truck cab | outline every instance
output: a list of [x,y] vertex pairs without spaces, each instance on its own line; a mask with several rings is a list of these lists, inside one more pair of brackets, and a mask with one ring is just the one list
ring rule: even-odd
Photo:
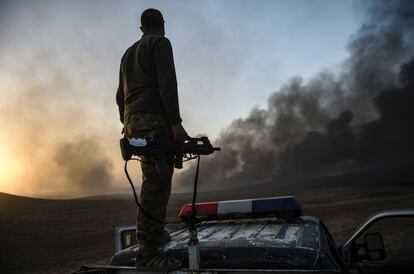
[[[376,223],[385,220],[391,221],[395,218],[409,218],[414,225],[414,209],[392,210],[375,213],[360,225],[343,244],[338,246],[322,221],[312,216],[301,216],[302,209],[295,197],[275,197],[251,200],[244,200],[197,204],[196,209],[201,221],[195,226],[199,242],[198,246],[200,257],[199,269],[190,269],[188,246],[190,235],[190,228],[185,225],[170,232],[171,241],[161,246],[164,252],[181,260],[185,266],[177,272],[228,273],[264,272],[269,273],[341,273],[360,274],[383,273],[402,273],[408,269],[414,270],[414,261],[409,259],[405,261],[387,261],[387,254],[382,235],[369,229]],[[116,253],[112,258],[109,266],[85,266],[75,273],[96,273],[91,271],[95,270],[104,271],[99,273],[140,273],[134,268],[137,250],[135,235],[135,225],[128,225],[115,228],[115,243]],[[190,211],[188,204],[180,211],[180,217],[185,218]],[[379,272],[386,268],[387,272]]]

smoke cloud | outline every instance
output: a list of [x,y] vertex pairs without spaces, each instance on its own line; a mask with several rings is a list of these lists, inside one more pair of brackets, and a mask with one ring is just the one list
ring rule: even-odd
[[103,146],[98,142],[89,138],[79,138],[73,142],[61,143],[56,147],[54,160],[59,167],[62,173],[62,175],[66,177],[67,184],[71,184],[75,187],[89,193],[99,190],[105,190],[109,188],[112,180],[110,172],[112,167],[112,163],[108,157],[102,157],[101,151],[103,151]]
[[[41,4],[28,2],[0,1],[0,30],[2,36],[0,61],[2,65],[0,87],[4,95],[0,105],[0,119],[2,126],[0,168],[4,161],[16,162],[18,166],[12,179],[3,175],[0,179],[2,190],[19,194],[60,193],[71,196],[103,193],[126,186],[117,145],[120,129],[114,98],[120,57],[125,49],[126,41],[133,40],[136,34],[136,14],[125,16],[125,11],[142,9],[142,3],[131,2],[124,5],[106,5],[80,2],[75,5],[64,1],[47,1]],[[269,97],[267,109],[255,108],[247,117],[234,120],[213,144],[223,147],[222,151],[202,160],[201,174],[209,174],[210,185],[229,186],[265,181],[280,175],[303,174],[312,171],[321,173],[336,169],[345,170],[375,164],[397,164],[408,161],[410,152],[409,107],[412,73],[409,61],[413,55],[413,4],[409,1],[361,1],[357,8],[366,12],[365,22],[350,39],[348,59],[343,62],[340,72],[324,71],[308,81],[296,76]],[[240,26],[242,16],[252,16],[250,7],[240,8],[245,14],[232,17],[227,29],[238,29],[241,33],[223,32],[220,20],[211,23],[209,14],[216,13],[208,4],[198,8],[195,13],[190,12],[195,6],[188,5],[188,13],[198,19],[198,14],[207,14],[202,22],[192,29],[194,36],[188,35],[187,20],[179,21],[183,7],[165,6],[173,20],[181,22],[174,35],[182,34],[180,47],[175,42],[177,60],[186,60],[179,67],[188,67],[181,75],[197,74],[193,63],[205,63],[205,53],[215,52],[215,60],[224,67],[210,70],[199,70],[199,76],[180,82],[181,90],[192,90],[180,99],[191,98],[183,104],[183,116],[188,116],[185,106],[194,98],[189,96],[202,78],[206,80],[198,96],[220,97],[222,86],[251,74],[250,69],[257,61],[244,63],[258,50],[254,39],[240,40],[244,33],[255,30],[259,24]],[[188,186],[193,180],[193,169],[176,175],[181,186]],[[199,41],[201,50],[188,55],[187,47],[190,40]],[[229,43],[252,44],[234,54],[234,48]],[[229,101],[219,99],[215,107],[223,108]],[[234,69],[245,66],[250,68],[245,73]],[[224,112],[217,112],[211,116],[213,120]],[[271,73],[267,66],[259,72]],[[228,85],[224,91],[238,90]],[[257,11],[264,12],[261,5],[256,5]],[[233,4],[228,4],[228,10],[234,10]],[[263,59],[261,55],[253,55],[259,60]],[[270,18],[274,15],[269,12],[266,17]]]
[[18,159],[21,166],[21,172],[20,177],[16,179],[14,191],[21,193],[31,193],[51,196],[101,194],[111,190],[113,186],[113,154],[105,145],[104,130],[112,130],[115,134],[118,130],[109,124],[108,128],[101,129],[92,122],[99,120],[94,118],[93,107],[100,102],[95,98],[87,95],[98,93],[86,85],[79,87],[71,74],[58,62],[52,61],[59,58],[58,52],[44,52],[31,58],[29,63],[17,65],[14,72],[11,68],[9,80],[11,84],[13,95],[0,107],[0,115],[2,120],[7,122],[3,124],[3,129],[13,141],[9,145],[14,154],[9,157]]
[[[209,188],[213,185],[217,187],[257,183],[279,176],[300,175],[304,177],[313,174],[323,175],[333,171],[345,173],[364,167],[380,165],[385,166],[399,165],[413,163],[411,157],[414,151],[413,120],[414,92],[413,88],[414,54],[414,6],[410,0],[404,1],[383,1],[357,2],[357,8],[364,10],[366,17],[365,22],[351,38],[348,47],[351,56],[343,62],[340,73],[324,71],[306,82],[299,77],[292,79],[279,90],[270,96],[267,109],[254,109],[247,118],[234,120],[228,128],[224,129],[215,144],[222,147],[222,151],[202,161],[202,173],[209,174]],[[178,181],[185,186],[191,185],[193,172],[188,171],[181,174]]]

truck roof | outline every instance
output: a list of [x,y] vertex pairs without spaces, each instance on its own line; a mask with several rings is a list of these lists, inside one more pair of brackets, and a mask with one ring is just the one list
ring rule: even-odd
[[[275,218],[219,220],[204,222],[197,225],[198,239],[199,239],[202,268],[273,269],[316,269],[321,270],[320,258],[321,248],[319,219],[312,217],[302,217],[296,220],[288,222]],[[189,238],[189,228],[183,228],[171,233],[171,241],[163,246],[165,252],[183,261],[184,265],[188,265],[187,245]],[[111,265],[135,265],[136,245],[114,255]],[[335,269],[331,265],[324,269]]]

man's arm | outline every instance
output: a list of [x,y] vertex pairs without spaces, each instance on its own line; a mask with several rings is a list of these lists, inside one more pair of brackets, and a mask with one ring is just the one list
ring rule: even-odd
[[161,38],[156,44],[154,50],[154,54],[155,62],[157,73],[158,78],[159,90],[161,97],[166,113],[167,118],[172,126],[181,124],[182,120],[180,116],[179,109],[176,74],[175,71],[172,48],[170,43],[167,38]]
[[119,83],[116,95],[116,100],[119,110],[120,119],[121,123],[124,123],[124,96],[123,81],[122,68],[123,58],[122,58],[120,67],[119,76]]

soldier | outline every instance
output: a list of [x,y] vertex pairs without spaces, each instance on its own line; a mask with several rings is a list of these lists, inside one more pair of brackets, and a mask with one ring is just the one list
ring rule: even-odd
[[[176,77],[171,44],[169,40],[165,38],[164,19],[160,11],[153,9],[147,9],[142,13],[140,29],[143,33],[141,39],[128,48],[121,60],[119,80],[119,86],[117,91],[116,100],[119,107],[120,119],[123,124],[126,137],[130,138],[158,136],[165,138],[171,138],[181,142],[189,137],[181,124],[182,120],[179,111]],[[166,218],[166,211],[171,189],[171,183],[174,167],[172,155],[160,155],[156,157],[142,157],[141,167],[142,171],[142,184],[140,202],[145,211],[153,217],[164,222]],[[137,233],[138,251],[136,265],[138,270],[145,271],[170,271],[181,267],[181,262],[160,252],[159,247],[164,243],[170,240],[170,236],[164,229],[164,225],[151,219],[138,209],[137,218]]]

